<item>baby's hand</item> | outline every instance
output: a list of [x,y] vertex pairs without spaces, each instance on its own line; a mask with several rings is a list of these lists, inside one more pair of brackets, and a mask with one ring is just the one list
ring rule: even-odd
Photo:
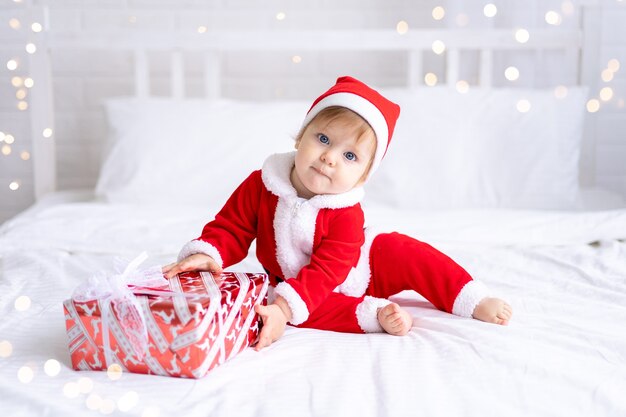
[[169,279],[179,273],[193,271],[209,271],[217,275],[222,274],[222,268],[211,256],[204,254],[195,254],[189,256],[178,262],[172,263],[163,267],[162,270],[165,278]]
[[483,321],[507,326],[512,315],[512,310],[511,306],[501,299],[487,297],[480,301],[480,302],[475,308],[472,314],[473,318]]
[[255,305],[255,312],[260,315],[263,321],[263,326],[259,335],[259,339],[255,347],[256,352],[261,350],[261,349],[270,345],[277,340],[283,335],[287,323],[291,318],[291,311],[287,303],[282,297],[278,296],[273,304],[265,306],[261,305]]

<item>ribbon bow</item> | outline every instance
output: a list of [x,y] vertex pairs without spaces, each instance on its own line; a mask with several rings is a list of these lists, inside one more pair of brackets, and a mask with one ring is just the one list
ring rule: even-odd
[[[139,269],[140,265],[148,258],[148,254],[144,251],[126,265],[121,273],[121,260],[116,260],[115,273],[111,274],[100,272],[91,277],[87,282],[80,285],[76,288],[72,297],[74,301],[83,302],[99,299],[105,305],[110,302],[114,309],[123,330],[136,356],[140,361],[145,355],[148,348],[148,334],[144,316],[138,299],[131,289],[135,287],[161,288],[168,287],[168,281],[163,277],[162,267],[158,265],[147,269]],[[111,364],[111,350],[109,340],[109,330],[107,313],[102,311],[102,326],[103,342],[105,350],[105,359],[107,364]]]

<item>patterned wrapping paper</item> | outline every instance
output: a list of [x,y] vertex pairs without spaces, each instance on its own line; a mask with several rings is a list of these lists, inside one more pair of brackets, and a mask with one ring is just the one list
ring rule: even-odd
[[119,364],[123,371],[179,377],[200,378],[213,368],[231,358],[256,341],[259,331],[259,317],[254,311],[254,304],[266,303],[268,280],[266,274],[239,273],[225,272],[216,280],[209,272],[192,272],[180,274],[169,280],[169,288],[146,288],[130,286],[142,311],[148,338],[147,351],[140,355],[133,348],[117,309],[112,306],[111,300],[106,298],[87,301],[65,300],[64,306],[70,353],[73,367],[78,370],[105,370],[114,363]]

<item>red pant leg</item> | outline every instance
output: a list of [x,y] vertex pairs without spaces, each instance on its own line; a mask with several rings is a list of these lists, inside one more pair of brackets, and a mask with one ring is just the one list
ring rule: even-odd
[[349,333],[364,333],[359,325],[356,313],[357,306],[363,301],[363,297],[353,297],[338,293],[333,292],[329,296],[318,308],[311,313],[308,320],[296,327],[307,328],[313,328],[317,329]]
[[370,257],[371,277],[367,294],[376,297],[387,298],[403,290],[414,290],[423,296],[439,309],[451,313],[457,296],[461,290],[473,278],[463,268],[446,255],[429,245],[408,236],[395,232],[377,235],[373,242],[370,251]]

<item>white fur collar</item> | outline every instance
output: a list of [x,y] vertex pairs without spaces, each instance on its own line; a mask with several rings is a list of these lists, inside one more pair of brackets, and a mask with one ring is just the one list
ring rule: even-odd
[[[262,180],[267,189],[276,196],[289,199],[298,198],[297,193],[290,180],[291,171],[294,165],[296,151],[286,153],[274,154],[268,157],[263,165],[262,172]],[[352,206],[360,202],[364,196],[364,191],[362,187],[357,187],[345,193],[339,194],[328,194],[315,196],[308,200],[310,205],[319,209],[323,208],[338,209]]]

